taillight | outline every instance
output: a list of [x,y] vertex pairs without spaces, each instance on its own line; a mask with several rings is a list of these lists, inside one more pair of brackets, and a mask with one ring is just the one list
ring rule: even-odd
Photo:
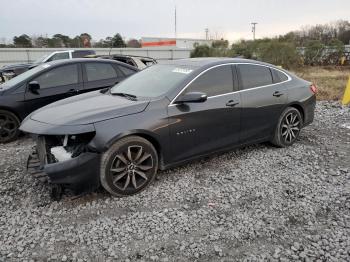
[[315,84],[311,84],[310,86],[310,90],[315,94],[317,93],[317,86]]

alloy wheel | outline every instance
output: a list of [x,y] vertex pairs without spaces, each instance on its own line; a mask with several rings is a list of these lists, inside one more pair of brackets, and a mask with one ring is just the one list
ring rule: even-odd
[[0,114],[0,142],[7,142],[11,140],[17,135],[18,129],[18,121],[10,115],[8,114]]
[[291,112],[287,114],[284,119],[281,126],[281,135],[284,140],[285,143],[289,144],[293,142],[297,138],[300,131],[300,127],[301,121],[298,114],[295,112]]
[[153,159],[152,155],[148,152],[140,145],[132,145],[128,146],[126,152],[121,152],[116,155],[112,163],[111,167],[109,171],[111,174],[113,183],[118,189],[122,191],[129,190],[137,190],[144,186],[148,181],[150,176],[149,171],[151,172],[154,166]]

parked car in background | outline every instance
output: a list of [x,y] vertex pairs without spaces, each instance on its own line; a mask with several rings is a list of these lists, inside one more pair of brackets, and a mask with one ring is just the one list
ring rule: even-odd
[[56,185],[68,187],[78,190],[97,188],[100,184],[111,194],[119,196],[132,195],[146,188],[154,179],[158,169],[164,169],[175,166],[193,159],[239,146],[268,141],[279,147],[291,146],[298,138],[301,129],[313,121],[316,101],[315,97],[316,87],[310,83],[272,65],[256,61],[242,59],[204,58],[198,59],[175,60],[162,64],[158,64],[141,71],[115,86],[108,92],[94,92],[56,102],[34,112],[23,121],[21,128],[25,132],[38,135],[37,147],[29,161],[34,173]]
[[94,58],[111,59],[125,63],[136,67],[141,70],[152,65],[157,64],[157,61],[154,59],[150,57],[137,56],[127,55],[122,55],[114,54],[112,55],[90,55],[86,57],[90,58]]
[[[138,69],[123,63],[112,60],[90,59],[75,59],[71,60],[60,60],[42,64],[0,85],[0,142],[4,143],[16,139],[19,133],[18,128],[21,122],[28,114],[37,109],[55,101],[75,95],[112,86],[138,71]],[[72,115],[76,112],[72,111]]]
[[82,58],[88,55],[94,55],[96,51],[90,50],[66,50],[64,51],[57,51],[43,56],[38,59],[33,63],[26,63],[9,65],[3,66],[0,70],[0,79],[3,83],[4,82],[24,72],[41,64],[57,60],[68,59],[78,58]]

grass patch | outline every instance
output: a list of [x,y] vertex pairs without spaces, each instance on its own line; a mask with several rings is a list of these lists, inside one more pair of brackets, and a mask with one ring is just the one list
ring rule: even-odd
[[317,66],[313,67],[303,67],[297,70],[294,70],[294,73],[300,77],[306,80],[314,83],[318,88],[317,100],[341,100],[343,96],[347,82],[350,76],[350,66],[342,67],[338,66],[331,66],[319,67]]

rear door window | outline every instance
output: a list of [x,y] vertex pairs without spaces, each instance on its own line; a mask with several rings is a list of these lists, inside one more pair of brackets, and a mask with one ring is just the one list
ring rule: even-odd
[[232,72],[231,65],[226,65],[224,66],[219,66],[212,69],[204,73],[191,83],[185,92],[203,92],[208,96],[212,96],[224,94],[228,93],[233,92],[233,76]]
[[117,73],[113,66],[111,64],[103,63],[87,63],[83,66],[85,66],[87,79],[89,81],[94,81],[107,79],[116,78],[118,77]]
[[37,81],[40,85],[41,89],[53,87],[69,85],[78,83],[78,68],[76,64],[72,64],[74,65],[68,65],[59,67],[45,72],[38,77],[34,79],[33,80],[33,81]]
[[247,64],[242,64],[238,65],[238,70],[240,74],[241,84],[242,89],[248,89],[273,84],[273,81],[271,72],[269,68],[264,66],[255,65]]

